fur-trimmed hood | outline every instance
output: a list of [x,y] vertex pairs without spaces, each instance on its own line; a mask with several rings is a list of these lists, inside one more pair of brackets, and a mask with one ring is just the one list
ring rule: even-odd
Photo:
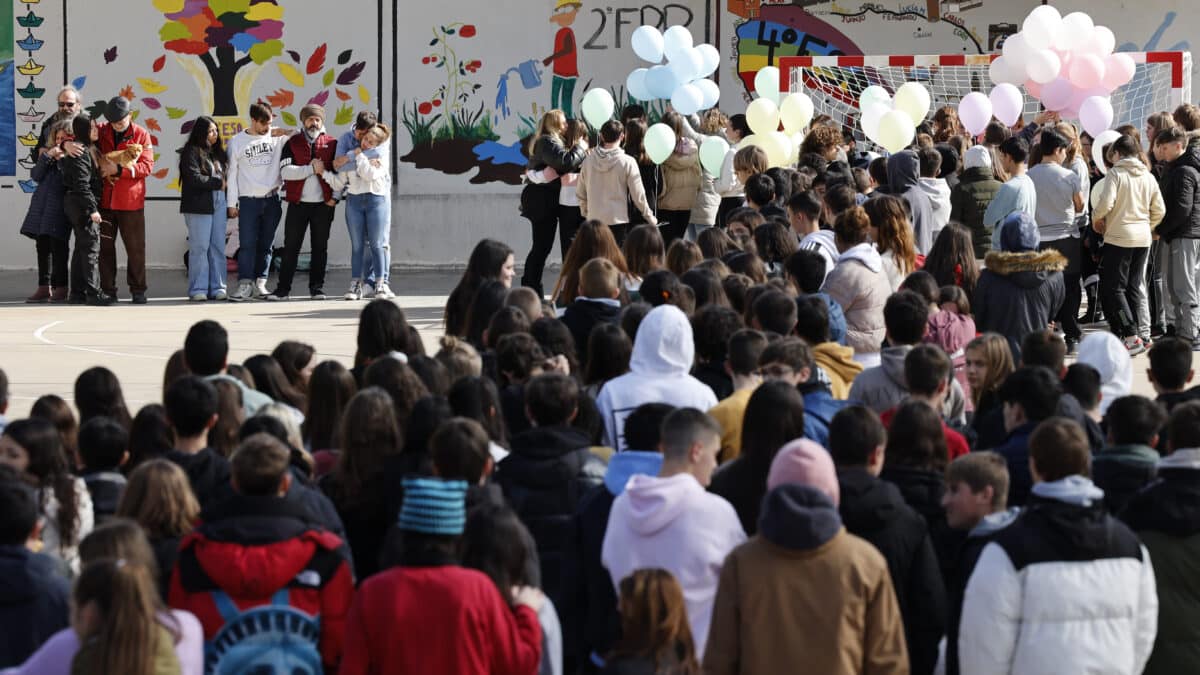
[[1022,273],[1028,273],[1042,277],[1055,272],[1062,272],[1067,266],[1067,260],[1061,253],[1053,249],[1048,249],[1040,251],[1018,252],[989,251],[985,257],[985,269],[997,275],[1013,277]]

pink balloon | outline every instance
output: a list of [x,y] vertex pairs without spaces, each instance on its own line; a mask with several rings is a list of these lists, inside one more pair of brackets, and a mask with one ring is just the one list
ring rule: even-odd
[[1028,94],[1036,99],[1041,99],[1043,89],[1043,85],[1032,80],[1028,80],[1022,84]]
[[1133,60],[1128,54],[1120,53],[1114,53],[1105,60],[1106,69],[1102,84],[1110,91],[1117,89],[1131,81],[1135,73],[1136,65]]
[[992,89],[989,96],[992,106],[992,114],[1005,125],[1012,126],[1021,115],[1024,105],[1024,97],[1018,88],[1010,84],[1001,84]]
[[1066,72],[1073,58],[1073,53],[1069,50],[1053,48],[1050,50],[1057,54],[1061,62],[1061,67],[1064,72]]
[[1079,113],[1081,124],[1086,132],[1094,138],[1098,136],[1112,125],[1114,113],[1111,103],[1107,96],[1092,96],[1084,100],[1080,106]]
[[1042,87],[1040,99],[1043,104],[1048,110],[1057,111],[1062,111],[1070,105],[1074,89],[1071,84],[1067,79],[1060,77]]
[[1108,93],[1102,85],[1088,89],[1084,89],[1074,88],[1071,100],[1067,107],[1073,109],[1080,110],[1084,101],[1089,98],[1094,97],[1099,97],[1108,98]]
[[1073,85],[1081,89],[1090,89],[1101,84],[1105,75],[1105,64],[1102,58],[1094,54],[1082,54],[1072,60],[1067,70],[1069,78]]
[[988,97],[979,92],[971,92],[962,99],[958,107],[958,116],[965,129],[973,135],[978,135],[984,131],[992,116],[992,104]]

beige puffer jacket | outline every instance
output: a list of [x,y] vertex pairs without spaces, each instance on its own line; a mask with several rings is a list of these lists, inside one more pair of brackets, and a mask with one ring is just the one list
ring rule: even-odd
[[1094,198],[1092,221],[1104,220],[1104,243],[1124,248],[1135,248],[1150,247],[1152,240],[1151,232],[1165,216],[1165,206],[1158,182],[1146,167],[1138,158],[1123,158],[1115,164],[1099,187],[1099,195]]
[[680,138],[675,150],[661,166],[663,184],[657,206],[659,210],[680,211],[691,211],[696,201],[702,178],[697,145],[690,138]]

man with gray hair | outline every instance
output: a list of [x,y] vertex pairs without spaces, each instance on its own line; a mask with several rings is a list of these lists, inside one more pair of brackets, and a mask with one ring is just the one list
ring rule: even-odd
[[73,85],[68,84],[62,87],[57,94],[57,111],[43,122],[38,143],[31,152],[31,159],[35,161],[43,153],[50,149],[53,139],[49,131],[57,121],[70,119],[81,112],[80,94]]
[[300,119],[303,129],[289,138],[283,149],[280,168],[285,200],[288,206],[284,227],[285,233],[284,253],[275,291],[265,298],[269,301],[288,300],[306,230],[311,227],[311,259],[309,273],[309,289],[312,300],[325,300],[323,289],[328,255],[327,248],[336,202],[332,189],[322,176],[326,170],[332,170],[338,140],[324,131],[325,110],[321,105],[311,103],[301,108]]

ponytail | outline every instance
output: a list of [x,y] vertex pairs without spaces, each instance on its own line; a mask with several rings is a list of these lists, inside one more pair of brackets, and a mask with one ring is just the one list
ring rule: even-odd
[[159,598],[154,579],[147,567],[120,559],[107,558],[94,561],[86,566],[76,582],[74,593],[75,606],[79,612],[91,603],[100,615],[99,627],[89,634],[79,636],[82,643],[94,642],[96,649],[95,654],[90,654],[83,672],[96,673],[120,673],[130,675],[154,675],[154,663],[157,641],[160,637],[158,612]]

